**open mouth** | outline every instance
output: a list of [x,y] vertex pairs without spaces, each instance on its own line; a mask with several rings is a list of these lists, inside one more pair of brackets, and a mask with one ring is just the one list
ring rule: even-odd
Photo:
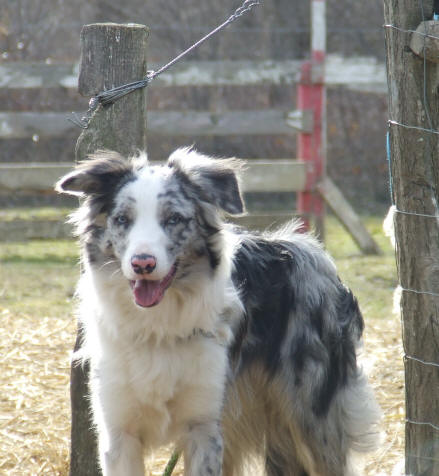
[[152,280],[142,279],[129,281],[131,287],[133,291],[134,297],[136,304],[142,307],[151,307],[157,305],[163,299],[165,292],[172,282],[177,270],[176,264],[174,264],[168,274],[162,280]]

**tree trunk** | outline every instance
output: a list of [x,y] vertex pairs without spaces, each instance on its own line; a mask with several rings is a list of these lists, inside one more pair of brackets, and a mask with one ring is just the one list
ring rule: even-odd
[[[81,59],[79,83],[79,93],[88,96],[92,96],[104,90],[144,78],[147,72],[146,53],[148,30],[142,25],[93,24],[84,26],[81,35]],[[81,133],[76,146],[76,161],[85,160],[88,154],[100,149],[108,149],[115,150],[125,155],[132,154],[138,149],[146,149],[146,88],[135,91],[122,98],[113,105],[105,107],[99,106],[92,118],[88,128]],[[72,418],[70,476],[96,476],[100,474],[97,458],[96,438],[90,413],[88,391],[88,364],[71,366],[71,396]],[[78,329],[75,351],[80,347],[82,330]]]
[[[439,135],[404,126],[411,126],[437,130],[439,121],[438,112],[439,103],[437,89],[439,81],[439,69],[437,64],[431,63],[416,55],[409,48],[411,34],[386,26],[386,35],[389,97],[391,175],[393,179],[393,199],[398,211],[395,216],[396,254],[399,278],[403,291],[401,304],[405,358],[406,410],[406,473],[415,476],[435,476],[439,474],[439,432],[437,428],[439,424],[439,369],[429,363],[439,363],[439,297],[428,293],[439,293],[439,221],[434,216],[439,215],[439,153],[438,143]],[[423,2],[425,20],[432,18],[432,1],[416,2],[409,0],[385,0],[385,23],[406,30],[415,30],[423,19],[421,7]],[[412,213],[429,215],[434,217],[420,216]]]

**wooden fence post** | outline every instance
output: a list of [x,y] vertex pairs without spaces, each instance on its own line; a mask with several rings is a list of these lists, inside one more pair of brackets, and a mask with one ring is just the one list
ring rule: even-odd
[[436,217],[439,213],[439,138],[437,131],[439,120],[439,99],[437,91],[439,80],[439,66],[415,55],[410,49],[411,31],[416,30],[421,21],[432,18],[432,1],[414,2],[410,0],[384,0],[385,12],[389,99],[391,177],[393,178],[393,198],[396,206],[401,212],[395,214],[396,255],[400,282],[403,289],[401,305],[405,359],[406,410],[405,447],[406,474],[417,476],[433,476],[439,474],[439,374],[437,366],[439,362],[439,261],[439,222]]
[[[146,51],[148,32],[146,26],[133,24],[122,25],[116,24],[91,24],[83,27],[81,34],[81,59],[79,81],[79,91],[82,95],[90,97],[102,91],[145,77],[147,73]],[[146,149],[146,88],[136,91],[122,98],[113,105],[104,108],[100,106],[92,117],[88,128],[81,133],[76,146],[76,161],[85,160],[89,154],[99,149],[113,149],[125,155],[134,153],[138,149]],[[91,423],[88,396],[88,366],[71,365],[71,396],[72,418],[70,476],[98,476],[100,472],[97,462],[96,437]],[[75,351],[79,348],[81,341],[81,329],[78,329]]]
[[319,237],[324,241],[324,226],[325,204],[317,189],[317,185],[326,176],[326,94],[325,77],[326,35],[326,0],[311,0],[311,22],[312,26],[311,45],[311,61],[304,62],[301,69],[300,80],[297,89],[297,108],[303,112],[312,111],[313,125],[312,131],[303,131],[298,134],[297,145],[297,157],[307,163],[307,183],[304,191],[298,193],[297,200],[297,207],[299,214],[304,214],[304,223],[308,228],[312,217],[315,230]]

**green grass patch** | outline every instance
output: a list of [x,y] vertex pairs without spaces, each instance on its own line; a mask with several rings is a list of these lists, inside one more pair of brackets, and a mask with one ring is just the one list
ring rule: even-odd
[[351,237],[334,217],[329,217],[326,223],[326,246],[335,261],[341,278],[352,290],[358,299],[365,318],[386,318],[390,316],[393,303],[392,298],[394,289],[397,285],[396,267],[393,249],[388,238],[383,234],[382,227],[383,217],[363,217],[362,220],[368,230],[379,245],[384,254],[378,255],[363,255]]
[[[42,315],[58,315],[70,308],[71,299],[79,271],[78,260],[78,246],[73,240],[31,240],[26,242],[0,243],[0,308],[7,308],[16,312],[25,313],[36,312]],[[363,221],[384,252],[382,256],[364,256],[350,236],[334,217],[328,217],[326,224],[326,247],[333,257],[342,280],[351,288],[357,297],[366,318],[386,318],[390,315],[392,304],[392,294],[397,282],[393,249],[382,231],[382,217],[366,217]]]
[[67,208],[47,207],[41,207],[33,208],[13,208],[0,210],[0,222],[5,222],[17,220],[55,220],[64,221],[71,210]]
[[75,242],[70,240],[31,240],[26,242],[10,243],[0,243],[0,311],[17,313],[19,315],[29,314],[40,317],[65,315],[67,309],[71,310],[71,303],[76,281],[78,277],[78,248]]
[[4,264],[9,263],[21,264],[25,265],[30,264],[37,264],[43,266],[48,266],[56,264],[62,264],[69,265],[76,264],[78,260],[79,250],[77,244],[71,240],[28,240],[30,241],[10,243],[11,242],[0,243],[0,263]]

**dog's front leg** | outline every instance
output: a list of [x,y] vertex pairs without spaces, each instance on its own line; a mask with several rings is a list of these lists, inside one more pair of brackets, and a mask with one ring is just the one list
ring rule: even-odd
[[116,435],[112,435],[107,449],[100,448],[100,457],[103,475],[106,476],[144,476],[144,467],[141,442],[136,438],[124,432],[122,432]]
[[185,443],[184,452],[184,465],[185,469],[184,476],[222,476],[223,450],[223,441],[221,429],[218,422],[208,422],[210,423],[195,424],[191,426]]

